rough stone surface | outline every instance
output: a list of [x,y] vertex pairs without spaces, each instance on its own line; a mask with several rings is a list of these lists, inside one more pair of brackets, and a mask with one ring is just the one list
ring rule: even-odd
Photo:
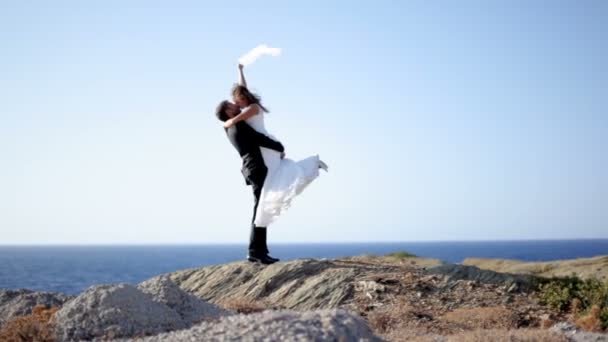
[[321,310],[301,312],[287,310],[269,311],[248,315],[235,315],[225,317],[216,322],[204,322],[186,330],[182,330],[139,339],[121,340],[125,341],[143,341],[147,342],[162,341],[306,341],[384,341],[373,334],[363,319],[357,315],[344,310],[337,310]]
[[[408,340],[412,336],[428,340],[450,340],[454,337],[471,338],[485,334],[501,334],[503,330],[516,340],[545,340],[552,335],[572,341],[608,341],[606,334],[584,332],[567,323],[553,324],[572,319],[568,315],[542,305],[536,291],[529,291],[540,278],[494,272],[464,265],[452,265],[420,258],[359,256],[332,260],[322,259],[299,259],[267,265],[239,262],[179,271],[146,280],[136,287],[124,284],[97,286],[66,302],[57,315],[61,341],[119,338],[136,341],[228,341],[325,340],[336,341],[377,340],[377,336],[392,341]],[[20,294],[0,289],[0,313],[8,308],[17,311],[12,303]],[[237,315],[210,304],[205,301],[236,309],[251,305],[266,311],[248,315]],[[361,316],[367,318],[377,335],[372,335]],[[29,295],[32,291],[22,290],[22,295]]]
[[567,337],[569,341],[578,342],[608,342],[608,334],[586,332],[576,328],[572,323],[568,322],[561,322],[554,325],[550,330],[556,332],[563,333]]
[[533,289],[534,285],[534,277],[527,275],[520,275],[504,273],[500,273],[489,270],[483,270],[478,267],[458,264],[446,264],[426,270],[425,273],[428,274],[442,275],[447,277],[446,280],[448,284],[461,280],[466,280],[475,281],[480,283],[500,285],[504,286],[508,292],[512,292],[529,291]]
[[60,307],[67,301],[73,297],[61,293],[43,292],[36,292],[31,290],[23,289],[16,290],[0,289],[0,328],[11,319],[20,316],[31,314],[33,308],[38,305],[44,305],[47,307]]
[[503,272],[519,274],[527,274],[545,277],[560,277],[569,276],[574,273],[579,277],[584,279],[591,278],[597,278],[604,281],[608,280],[608,255],[603,255],[590,258],[582,258],[566,260],[562,260],[538,262],[531,262],[515,260],[502,259],[468,258],[463,261],[463,264],[475,266],[484,269],[492,270],[498,272]]
[[181,288],[205,300],[215,303],[220,303],[224,300],[239,298],[255,300],[262,300],[272,308],[303,310],[337,308],[353,299],[355,283],[368,273],[394,272],[399,270],[399,266],[367,264],[360,262],[350,262],[345,260],[309,259],[299,259],[290,261],[266,265],[244,261],[181,271],[170,274],[171,279],[175,281]]
[[56,331],[59,341],[80,340],[109,337],[125,337],[149,335],[185,328],[187,326],[177,312],[165,305],[154,301],[151,296],[128,284],[117,284],[115,285],[99,285],[91,287],[75,298],[64,305],[54,316],[56,324]]
[[213,318],[217,318],[225,315],[232,314],[232,312],[220,308],[215,305],[206,302],[191,294],[184,291],[178,286],[166,275],[162,275],[147,280],[141,283],[137,286],[139,290],[152,296],[153,300],[166,305],[178,313],[188,327],[205,319]]

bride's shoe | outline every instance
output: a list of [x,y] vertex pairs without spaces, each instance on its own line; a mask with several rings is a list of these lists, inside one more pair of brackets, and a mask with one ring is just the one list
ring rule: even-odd
[[328,165],[324,162],[321,160],[319,160],[319,168],[323,169],[324,171],[328,172]]

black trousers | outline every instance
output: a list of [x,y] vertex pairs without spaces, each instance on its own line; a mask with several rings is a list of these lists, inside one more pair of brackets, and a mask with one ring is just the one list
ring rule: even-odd
[[261,194],[263,185],[263,183],[261,184],[252,183],[252,187],[254,198],[254,205],[253,209],[252,222],[251,221],[252,226],[256,225],[254,224],[256,216],[257,209],[258,207]]
[[267,244],[266,227],[256,227],[255,224],[256,214],[259,203],[263,185],[267,174],[266,169],[262,172],[255,172],[248,180],[252,188],[254,197],[254,202],[252,219],[251,223],[249,245],[248,249],[250,254],[267,254],[268,252]]

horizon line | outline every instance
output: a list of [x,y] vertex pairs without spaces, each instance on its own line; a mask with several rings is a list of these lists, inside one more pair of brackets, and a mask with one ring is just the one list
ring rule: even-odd
[[[571,241],[595,241],[608,240],[608,237],[601,237],[599,238],[550,238],[528,239],[481,239],[459,240],[421,240],[399,241],[322,241],[318,242],[310,241],[303,241],[293,242],[289,241],[277,242],[273,242],[274,245],[305,245],[354,244],[388,244],[417,243],[461,243],[484,242],[548,242]],[[51,247],[55,246],[58,247],[63,246],[67,247],[90,246],[179,246],[224,245],[247,245],[247,242],[178,242],[160,243],[156,242],[138,243],[128,243],[120,242],[112,243],[27,243],[5,244],[0,244],[0,247]]]

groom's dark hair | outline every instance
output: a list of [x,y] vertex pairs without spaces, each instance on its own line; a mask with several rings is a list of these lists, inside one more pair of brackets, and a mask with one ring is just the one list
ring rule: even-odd
[[216,113],[215,111],[216,116],[219,120],[224,122],[228,120],[229,118],[225,111],[226,111],[227,106],[229,101],[225,100],[221,102],[220,103],[216,108]]

